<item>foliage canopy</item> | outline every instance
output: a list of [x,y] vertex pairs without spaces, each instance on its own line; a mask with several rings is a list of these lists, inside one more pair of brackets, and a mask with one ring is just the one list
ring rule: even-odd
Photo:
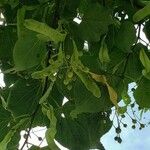
[[[133,90],[135,101],[141,109],[150,109],[150,54],[148,49],[149,43],[143,44],[140,34],[142,28],[148,40],[150,40],[150,2],[141,0],[44,0],[0,0],[0,11],[4,16],[2,25],[0,25],[0,58],[1,70],[4,75],[5,88],[1,88],[0,95],[1,99],[0,106],[0,150],[16,150],[20,139],[19,135],[21,130],[26,130],[25,142],[21,149],[27,144],[31,128],[38,126],[45,126],[49,129],[46,132],[47,147],[41,149],[46,150],[50,149],[55,150],[59,149],[55,143],[54,139],[66,147],[72,150],[87,150],[93,148],[103,150],[104,148],[99,139],[112,127],[112,122],[109,117],[111,113],[111,108],[114,106],[118,116],[125,114],[129,105],[133,106],[128,95],[128,84],[134,82],[137,84],[137,88]],[[120,107],[118,103],[122,99],[124,103],[124,107]],[[116,133],[121,133],[120,124],[116,129]],[[121,143],[121,138],[117,137],[114,139]],[[32,150],[39,149],[33,145]],[[64,98],[69,100],[64,104]],[[135,119],[132,123],[136,123]]]

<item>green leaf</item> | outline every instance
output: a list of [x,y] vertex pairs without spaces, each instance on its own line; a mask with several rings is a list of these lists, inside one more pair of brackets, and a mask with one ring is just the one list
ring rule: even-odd
[[124,114],[127,110],[127,106],[122,106],[124,107],[119,107],[118,110],[119,115],[120,114]]
[[131,83],[133,81],[137,81],[142,75],[142,70],[143,68],[140,61],[139,56],[139,49],[135,49],[135,51],[128,56],[130,57],[127,57],[127,61],[126,66],[125,76],[131,79]]
[[136,31],[133,23],[128,21],[124,21],[121,25],[117,35],[116,35],[115,39],[115,43],[116,47],[125,52],[131,52],[130,47],[131,49],[131,47],[134,43],[136,40]]
[[66,35],[61,33],[58,31],[52,28],[45,24],[32,19],[25,20],[25,24],[24,22],[25,27],[29,29],[30,30],[37,32],[46,36],[50,38],[50,40],[54,41],[55,42],[59,42],[64,41]]
[[51,92],[50,93],[48,99],[47,97],[47,102],[48,104],[53,106],[54,110],[56,107],[56,109],[62,105],[64,97],[63,93],[60,91],[58,89],[56,84],[57,80],[56,80],[55,84],[54,84]]
[[73,46],[73,42],[70,36],[68,35],[67,35],[64,42],[64,48],[65,56],[68,57],[69,56],[70,58],[73,53],[73,49],[74,47]]
[[111,102],[113,103],[116,108],[118,108],[118,96],[115,90],[107,83],[106,85],[107,85],[108,90]]
[[[84,55],[81,57],[81,60],[84,66],[88,67],[90,71],[95,73],[100,74],[102,71],[101,64],[98,57],[96,56],[88,55],[84,54],[86,55],[82,54]],[[97,64],[96,66],[94,65]]]
[[148,3],[145,7],[141,9],[134,14],[133,19],[134,22],[138,22],[142,20],[149,15],[150,15],[150,3]]
[[45,47],[45,43],[41,41],[37,38],[35,33],[27,31],[24,35],[19,38],[15,45],[13,53],[13,56],[15,67],[16,70],[19,71],[25,70],[40,64],[46,52]]
[[142,78],[142,79],[138,85],[137,89],[134,91],[134,96],[137,103],[141,108],[150,108],[150,100],[149,102],[150,94],[150,80],[146,79],[147,78]]
[[56,77],[55,76],[54,74],[58,74],[57,73],[62,65],[63,63],[63,56],[65,55],[63,55],[61,46],[60,45],[58,56],[56,60],[54,61],[52,58],[52,63],[47,67],[40,71],[35,71],[37,72],[32,73],[32,78],[36,79],[45,78],[47,75],[52,81],[53,82],[54,82]]
[[41,147],[35,146],[31,146],[33,147],[29,148],[29,150],[50,150],[48,146],[40,148]]
[[110,98],[111,102],[117,107],[115,108],[118,108],[118,104],[117,99],[118,101],[118,96],[115,90],[109,85],[107,81],[106,76],[102,75],[96,75],[98,74],[91,73],[92,78],[96,81],[102,83],[107,86],[108,91]]
[[8,131],[9,133],[10,127],[8,126],[11,121],[12,117],[10,112],[9,112],[1,106],[0,107],[0,115],[1,113],[0,118],[0,134],[1,132],[0,137],[0,141],[4,138],[7,133]]
[[109,54],[108,53],[108,49],[106,44],[104,40],[106,39],[103,39],[101,43],[101,47],[99,53],[99,57],[100,61],[102,64],[106,64],[110,62]]
[[124,89],[121,95],[122,97],[122,99],[125,105],[127,106],[131,103],[131,99],[129,95],[128,94],[128,87],[124,88]]
[[25,80],[21,79],[23,80],[18,80],[10,89],[9,95],[7,99],[7,106],[8,108],[12,113],[14,117],[17,117],[31,115],[34,111],[35,110],[40,98],[41,94],[41,86],[39,81],[31,80]]
[[104,150],[104,147],[100,144],[100,139],[110,128],[112,124],[108,116],[103,116],[99,113],[94,113],[96,114],[87,114],[81,115],[76,119],[72,120],[71,118],[60,118],[58,121],[56,139],[57,141],[64,146],[72,150],[83,150],[94,149],[103,148],[102,150]]
[[95,97],[99,98],[101,96],[101,92],[99,87],[98,86],[91,78],[88,74],[79,70],[75,70],[75,72],[77,75],[81,80],[85,86]]
[[143,65],[148,72],[150,72],[150,60],[146,54],[143,48],[140,52],[140,59]]
[[22,33],[24,30],[24,26],[25,12],[26,12],[25,7],[21,7],[23,8],[18,9],[17,14],[17,25],[18,39],[22,34]]
[[8,26],[4,27],[0,27],[0,44],[1,42],[0,47],[0,57],[1,61],[5,61],[1,63],[4,63],[6,64],[7,61],[11,61],[12,59],[13,48],[17,39],[16,32],[17,31],[16,28]]
[[[78,114],[85,113],[93,113],[102,111],[106,111],[112,107],[112,103],[111,103],[109,95],[106,87],[102,86],[101,89],[101,97],[99,98],[96,97],[84,87],[84,85],[81,81],[77,80],[74,84],[73,91],[73,95],[72,93],[71,98],[75,100],[75,109],[71,111],[71,116],[74,118],[76,118]],[[70,98],[68,97],[67,97],[68,99]]]
[[45,102],[48,98],[50,94],[50,93],[52,90],[54,83],[55,82],[51,82],[49,86],[49,87],[45,93],[41,98],[39,102],[39,104],[41,104]]
[[[21,137],[20,136],[20,127],[19,130],[16,131],[16,132],[11,139],[12,140],[8,143],[7,148],[7,150],[14,150],[18,148],[19,146],[19,142]],[[25,125],[24,123],[23,125]]]
[[142,69],[142,74],[148,79],[150,80],[150,72],[148,72],[144,69],[143,71]]
[[11,6],[12,8],[16,7],[18,5],[19,1],[20,0],[1,0],[0,5],[0,6],[6,4],[12,5]]
[[90,4],[88,8],[84,14],[82,21],[79,26],[79,38],[80,36],[83,40],[92,41],[99,41],[101,35],[106,33],[110,24],[112,24],[112,19],[110,14],[108,10],[107,10],[102,6],[97,3],[92,3],[94,4]]
[[83,83],[87,89],[91,92],[92,92],[95,97],[100,97],[101,95],[101,94],[100,90],[98,86],[92,79],[89,75],[88,72],[89,74],[89,69],[83,65],[79,58],[79,53],[75,44],[74,42],[74,52],[71,58],[71,66],[73,70]]
[[15,133],[18,128],[27,120],[25,119],[22,120],[11,129],[10,130],[5,137],[0,143],[0,150],[7,150],[7,146],[8,144],[11,140],[11,139]]
[[115,47],[113,48],[112,48],[109,55],[110,55],[110,60],[111,60],[107,67],[107,71],[108,70],[114,74],[114,73],[118,72],[118,69],[120,71],[124,62],[125,58],[127,57],[126,54],[127,53],[125,53],[119,49]]
[[140,59],[142,63],[145,68],[142,72],[144,76],[148,79],[150,79],[150,60],[146,53],[145,52],[143,48],[140,52]]
[[56,145],[54,141],[56,133],[57,133],[56,124],[57,126],[57,118],[55,117],[53,107],[51,105],[48,107],[44,105],[43,104],[43,109],[44,109],[46,113],[48,118],[49,118],[50,122],[50,127],[47,129],[46,134],[46,138],[48,145],[51,150],[59,150],[59,149]]

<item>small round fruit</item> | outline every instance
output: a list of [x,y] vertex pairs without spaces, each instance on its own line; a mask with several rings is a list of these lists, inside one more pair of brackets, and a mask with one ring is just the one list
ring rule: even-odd
[[51,58],[49,61],[50,64],[53,64],[54,62],[53,58],[52,60]]
[[143,128],[146,126],[144,124],[140,124],[140,127]]
[[26,134],[23,135],[24,139],[26,139],[28,135]]
[[116,128],[116,132],[117,134],[121,133],[121,128],[119,127]]
[[135,88],[132,88],[131,91],[134,92],[135,90]]
[[72,57],[70,55],[66,55],[66,59],[70,59]]
[[76,81],[76,77],[74,76],[72,80],[75,81]]
[[125,115],[123,114],[120,116],[123,118],[125,118]]
[[135,124],[137,123],[136,119],[132,119],[132,123]]
[[83,52],[81,51],[79,51],[79,55],[80,57],[83,56]]
[[72,85],[68,85],[67,88],[69,90],[73,89],[72,88]]
[[42,137],[38,137],[38,140],[41,141],[42,141]]
[[67,80],[65,80],[63,81],[64,85],[65,85],[69,84],[69,81]]
[[131,104],[132,109],[135,105],[134,102],[133,104]]
[[134,125],[132,125],[132,129],[135,129],[137,127]]
[[122,140],[119,136],[117,141],[119,142],[117,143],[122,143]]
[[73,77],[73,72],[71,71],[69,71],[67,75],[70,79],[71,78]]
[[115,139],[113,140],[118,141],[118,137],[117,136],[113,138]]
[[54,83],[56,81],[56,77],[54,76],[50,76],[50,78]]
[[126,129],[127,125],[128,124],[123,124],[123,128],[124,126]]
[[89,72],[89,68],[85,67],[84,66],[83,70],[88,73]]

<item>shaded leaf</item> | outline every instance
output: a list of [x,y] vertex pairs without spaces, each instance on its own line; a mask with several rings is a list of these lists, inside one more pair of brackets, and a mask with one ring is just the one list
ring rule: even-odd
[[23,80],[18,80],[10,89],[9,95],[7,99],[7,106],[8,108],[12,113],[14,117],[24,116],[32,114],[36,108],[37,105],[41,95],[41,87],[40,82],[33,80],[25,80],[21,79]]
[[29,31],[25,33],[24,36],[20,37],[16,43],[14,49],[13,56],[15,67],[16,70],[19,71],[25,70],[35,66],[41,63],[42,60],[46,52],[45,48],[45,44],[37,38],[35,33]]
[[71,98],[66,95],[66,96],[69,100],[73,100],[75,101],[75,105],[72,104],[75,108],[74,107],[70,114],[72,118],[76,118],[78,114],[87,113],[93,113],[98,112],[105,111],[109,110],[112,106],[107,88],[103,86],[98,87],[101,88],[101,93],[102,93],[100,98],[95,97],[95,96],[84,87],[83,83],[79,80],[77,80],[74,85],[73,89],[72,90]]
[[142,108],[150,108],[150,100],[149,102],[150,94],[150,80],[146,79],[147,78],[142,78],[142,79],[138,85],[137,89],[134,91],[134,96],[137,104]]
[[95,149],[102,148],[101,144],[100,143],[100,137],[106,133],[110,128],[112,123],[111,122],[108,117],[105,117],[103,118],[100,113],[89,115],[91,114],[81,115],[78,118],[73,120],[69,118],[61,118],[58,120],[57,129],[56,140],[61,144],[66,147],[72,150],[80,150]]
[[101,35],[107,32],[108,28],[109,25],[112,24],[112,19],[110,13],[102,6],[97,3],[92,3],[94,4],[90,4],[88,8],[84,14],[81,24],[79,25],[79,29],[80,37],[85,40],[90,41],[99,41]]
[[150,41],[150,20],[149,20],[145,22],[145,27],[144,25],[143,31],[145,34],[148,40]]
[[0,134],[1,132],[0,136],[0,140],[1,142],[7,133],[7,131],[8,133],[11,127],[8,126],[11,121],[12,117],[10,112],[9,112],[1,106],[0,107],[0,115],[1,113],[0,118]]
[[123,51],[125,52],[129,52],[131,51],[130,49],[131,47],[134,43],[136,39],[136,31],[133,23],[128,21],[124,21],[121,25],[119,30],[115,38],[115,44],[117,47],[118,48]]
[[5,61],[4,62],[2,62],[6,64],[7,61],[11,61],[12,59],[13,48],[17,39],[16,32],[17,30],[13,27],[5,26],[7,27],[0,27],[0,44],[1,42],[0,47],[0,57],[1,61]]
[[131,79],[131,83],[133,81],[137,81],[142,75],[142,70],[143,68],[140,61],[139,56],[139,49],[136,49],[134,52],[129,55],[129,57],[127,57],[126,68],[125,74],[124,74],[126,77]]

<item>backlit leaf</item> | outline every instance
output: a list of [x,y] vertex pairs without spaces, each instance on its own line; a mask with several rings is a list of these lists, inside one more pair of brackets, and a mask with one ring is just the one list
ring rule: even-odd
[[133,21],[138,22],[140,21],[149,15],[150,15],[150,3],[148,4],[143,8],[136,12],[133,17]]
[[89,75],[88,77],[88,74],[83,72],[79,70],[75,71],[75,72],[77,75],[81,80],[85,86],[89,91],[93,93],[94,96],[99,98],[101,95],[101,94],[100,90],[98,86],[90,77]]
[[37,32],[46,36],[50,38],[49,39],[55,42],[59,42],[64,41],[65,37],[65,34],[63,34],[56,30],[41,22],[35,21],[37,20],[29,19],[24,21],[26,22],[24,23],[25,27],[33,31]]
[[125,52],[131,52],[131,49],[130,49],[132,45],[133,45],[136,40],[136,31],[133,23],[128,21],[124,21],[121,25],[119,31],[118,31],[116,36],[115,37],[115,43],[116,47]]
[[54,141],[56,133],[57,133],[56,124],[57,126],[57,119],[54,114],[54,111],[52,106],[48,107],[47,106],[45,107],[44,105],[43,109],[44,108],[47,114],[47,116],[50,121],[50,126],[47,130],[46,133],[46,137],[48,144],[49,148],[53,150],[59,150],[59,149],[56,145]]
[[150,79],[150,60],[144,50],[143,48],[140,52],[140,59],[142,63],[145,68],[142,72],[145,77],[149,79]]
[[101,47],[99,53],[99,57],[100,61],[102,64],[106,64],[110,62],[109,54],[108,53],[108,49],[106,44],[104,40],[104,38],[101,43]]

